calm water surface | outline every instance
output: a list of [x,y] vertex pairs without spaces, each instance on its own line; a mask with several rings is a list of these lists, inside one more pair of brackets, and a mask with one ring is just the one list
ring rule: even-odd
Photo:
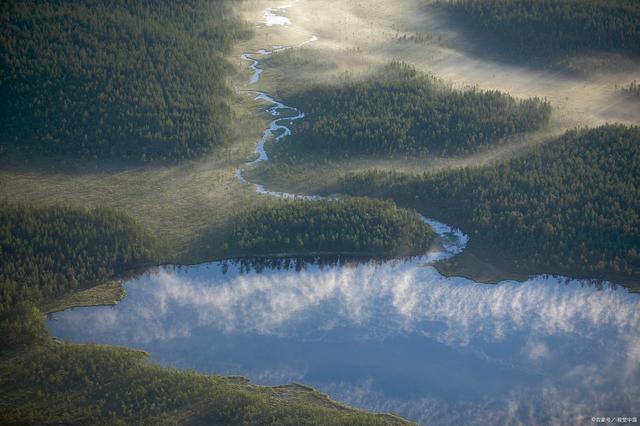
[[126,283],[127,297],[116,307],[79,308],[55,314],[47,323],[54,336],[75,342],[100,342],[147,350],[156,363],[220,374],[241,374],[260,384],[272,385],[296,381],[314,386],[338,400],[367,409],[394,412],[425,424],[506,422],[513,418],[524,423],[556,421],[574,423],[579,417],[640,415],[640,297],[623,289],[595,283],[538,276],[524,283],[510,282],[486,286],[462,278],[446,278],[419,260],[320,265],[311,263],[258,269],[235,263],[214,263],[190,267],[158,268]]

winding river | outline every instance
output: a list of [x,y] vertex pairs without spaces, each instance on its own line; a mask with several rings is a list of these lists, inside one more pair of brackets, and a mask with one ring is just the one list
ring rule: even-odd
[[[591,424],[595,417],[640,417],[640,296],[610,283],[539,275],[524,282],[507,281],[491,286],[458,277],[443,277],[431,263],[460,253],[469,241],[465,234],[442,223],[424,218],[441,237],[441,244],[423,257],[385,261],[352,261],[345,259],[281,259],[254,263],[246,261],[215,262],[194,266],[156,268],[126,282],[126,296],[118,306],[72,309],[52,315],[47,324],[53,336],[75,342],[97,342],[146,349],[156,363],[225,375],[242,375],[259,384],[272,385],[295,382],[311,385],[344,403],[375,411],[393,412],[423,424]],[[246,165],[269,160],[263,144],[269,140],[278,141],[290,134],[290,123],[304,118],[304,113],[261,92],[248,90],[247,94],[269,105],[267,110],[274,118],[256,147],[257,159]],[[260,57],[292,47],[278,46],[241,56],[253,70],[249,85],[260,81]],[[279,7],[265,10],[265,25],[293,25]],[[266,196],[313,199],[321,197],[272,192],[261,185],[246,182]],[[245,181],[241,168],[235,175]],[[315,36],[300,45],[316,41]]]

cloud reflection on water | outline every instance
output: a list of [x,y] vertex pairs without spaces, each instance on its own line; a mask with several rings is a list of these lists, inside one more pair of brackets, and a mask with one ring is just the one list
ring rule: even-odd
[[[339,380],[316,378],[313,384],[348,403],[377,410],[398,412],[426,423],[430,416],[486,410],[504,421],[515,415],[522,422],[533,408],[543,406],[545,415],[610,409],[640,407],[640,381],[640,298],[624,289],[550,277],[535,277],[523,283],[505,282],[498,285],[482,285],[463,278],[445,278],[432,267],[421,267],[417,260],[337,266],[308,265],[292,269],[245,271],[238,265],[212,264],[179,268],[161,268],[127,283],[127,297],[116,307],[78,309],[60,313],[49,323],[54,334],[82,341],[92,340],[145,348],[154,355],[154,345],[170,348],[173,340],[186,347],[203,336],[214,335],[201,352],[230,336],[244,336],[260,342],[257,347],[313,348],[296,358],[291,354],[278,365],[241,366],[253,380],[269,382],[268,378],[303,380],[309,371],[300,359],[327,356],[320,354],[324,347],[350,345],[369,351],[372,365],[385,358],[384,345],[395,339],[433,341],[423,350],[436,353],[442,346],[462,355],[447,368],[470,365],[470,381],[475,379],[474,369],[503,372],[509,389],[498,396],[454,401],[440,395],[390,397],[381,383],[385,372],[375,371],[380,377]],[[329,341],[343,330],[350,330],[346,342]],[[407,370],[420,365],[420,355],[407,359]],[[431,373],[423,379],[446,384],[446,379]],[[204,355],[204,362],[217,363],[216,355]],[[517,383],[518,374],[527,382],[525,389]],[[550,418],[538,415],[528,420],[543,421]],[[409,372],[394,373],[401,380]],[[460,385],[462,389],[482,385]],[[228,345],[239,344],[230,337]],[[190,365],[186,359],[178,365]]]
[[[370,338],[382,330],[386,333],[419,331],[420,323],[426,320],[443,322],[448,327],[434,336],[449,344],[464,345],[473,337],[498,340],[515,331],[526,329],[533,335],[576,334],[588,338],[604,327],[617,334],[640,332],[640,298],[622,289],[613,289],[605,285],[603,290],[576,279],[560,283],[556,277],[535,277],[523,283],[505,282],[498,285],[477,284],[463,278],[444,278],[433,267],[416,267],[415,262],[398,262],[379,264],[364,264],[348,267],[327,267],[307,266],[302,271],[287,270],[240,273],[237,266],[232,266],[225,275],[217,264],[174,269],[160,268],[156,273],[148,273],[127,284],[127,296],[118,309],[103,309],[73,310],[60,315],[60,320],[72,321],[75,316],[84,323],[91,321],[98,325],[97,332],[119,330],[124,333],[136,332],[128,325],[132,321],[156,324],[139,337],[148,341],[174,337],[178,331],[166,332],[180,322],[197,326],[213,326],[228,332],[254,332],[262,334],[278,334],[296,332],[291,325],[304,319],[305,311],[323,304],[331,304],[330,312],[314,311],[316,325],[326,327],[337,319],[359,326],[367,326]],[[185,309],[193,315],[178,318],[165,324],[166,319]],[[392,322],[393,328],[385,327]],[[187,328],[180,333],[189,333]]]

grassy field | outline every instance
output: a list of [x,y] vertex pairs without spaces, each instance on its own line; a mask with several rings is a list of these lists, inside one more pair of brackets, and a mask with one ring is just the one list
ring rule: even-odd
[[48,314],[72,308],[79,307],[110,305],[116,305],[125,295],[125,290],[121,281],[117,280],[105,283],[86,289],[66,294],[60,297],[45,303],[41,310],[44,314]]
[[[472,55],[462,33],[426,0],[411,0],[400,4],[386,0],[373,0],[367,3],[330,0],[301,0],[283,12],[293,23],[288,27],[259,27],[253,39],[237,46],[237,53],[275,45],[297,45],[315,35],[319,39],[302,47],[285,51],[262,58],[264,72],[256,87],[280,98],[316,83],[336,82],[346,73],[355,78],[368,76],[393,59],[404,61],[420,70],[429,72],[459,88],[476,86],[482,89],[497,89],[518,97],[538,96],[549,100],[554,109],[549,127],[543,131],[516,138],[496,149],[464,157],[417,159],[411,157],[383,158],[360,158],[356,160],[328,162],[316,159],[305,159],[297,164],[264,163],[248,171],[247,176],[276,190],[305,193],[319,192],[346,171],[353,172],[374,168],[415,173],[446,168],[479,166],[525,154],[531,146],[547,142],[570,128],[615,121],[630,124],[640,122],[640,108],[621,96],[617,87],[632,80],[640,68],[630,59],[618,58],[614,63],[623,65],[587,75],[568,75],[551,70],[532,69],[478,58]],[[271,6],[268,1],[254,0],[243,5],[245,20],[260,23],[263,8]],[[585,62],[596,58],[573,58],[574,62]]]
[[[619,121],[637,120],[640,112],[613,101],[616,81],[630,82],[629,73],[623,70],[609,78],[598,76],[578,80],[521,69],[499,67],[489,62],[480,62],[455,48],[462,45],[458,34],[419,1],[414,0],[398,5],[387,0],[375,0],[372,4],[301,0],[285,11],[294,24],[288,28],[258,26],[253,39],[237,44],[231,58],[241,70],[235,82],[236,88],[265,90],[278,97],[312,82],[334,81],[347,71],[353,75],[366,75],[393,58],[403,60],[460,86],[478,85],[482,88],[499,88],[517,96],[548,96],[555,108],[553,122],[549,129],[495,150],[460,158],[432,158],[427,161],[410,158],[362,158],[357,160],[331,163],[312,161],[295,164],[265,164],[247,171],[249,179],[269,184],[274,189],[305,193],[319,192],[328,187],[343,173],[375,168],[417,172],[442,168],[486,164],[526,152],[527,146],[545,142],[568,126],[578,123],[603,121],[614,117]],[[0,200],[27,202],[40,204],[61,203],[86,206],[104,206],[120,210],[130,215],[161,241],[165,261],[175,263],[196,263],[221,256],[220,242],[230,215],[255,204],[260,199],[249,186],[238,181],[232,172],[249,158],[266,122],[265,112],[248,97],[240,96],[236,110],[239,135],[233,144],[197,161],[151,166],[110,162],[74,161],[58,158],[27,159],[18,155],[0,154]],[[247,87],[245,83],[250,73],[245,63],[239,59],[240,53],[277,45],[298,45],[315,35],[320,39],[303,47],[275,55],[265,61],[265,71],[258,85]],[[273,5],[265,1],[255,0],[241,4],[244,18],[251,22],[260,22],[265,8]],[[412,42],[410,37],[424,33],[420,42]]]
[[242,130],[233,144],[200,160],[161,165],[145,165],[110,162],[70,160],[62,158],[35,158],[13,154],[0,156],[0,200],[41,204],[59,203],[92,207],[102,206],[126,212],[157,238],[161,245],[165,262],[196,263],[218,256],[226,221],[233,212],[250,207],[260,200],[251,187],[237,180],[233,174],[235,169],[250,157],[255,144],[265,124],[259,110],[250,99],[242,98],[238,107],[238,129]]
[[[570,58],[573,68],[597,70],[586,74],[565,73],[550,69],[536,69],[514,64],[507,64],[474,56],[463,33],[427,0],[410,0],[399,3],[389,0],[370,0],[366,2],[346,2],[338,0],[300,0],[283,12],[291,19],[292,25],[288,27],[258,27],[254,39],[237,46],[242,51],[252,51],[273,45],[296,45],[315,35],[319,41],[305,45],[303,49],[278,54],[269,64],[259,85],[277,96],[312,82],[334,81],[346,72],[355,75],[369,75],[379,66],[394,60],[404,61],[423,71],[430,72],[458,87],[477,86],[484,90],[494,89],[504,91],[515,97],[540,97],[548,99],[556,108],[557,124],[563,128],[586,125],[595,125],[613,121],[631,124],[640,121],[640,108],[632,108],[617,92],[616,88],[639,78],[639,60],[617,56],[604,58],[585,56]],[[243,4],[245,19],[251,22],[260,22],[264,8],[274,6],[267,1],[254,0]],[[586,66],[594,62],[602,62],[602,67]],[[417,34],[421,34],[419,41],[411,41]]]

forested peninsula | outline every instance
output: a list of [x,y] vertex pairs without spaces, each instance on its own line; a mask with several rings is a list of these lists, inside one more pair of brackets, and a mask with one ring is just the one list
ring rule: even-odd
[[487,41],[493,48],[520,59],[528,59],[532,55],[538,57],[553,57],[601,51],[608,52],[618,52],[636,55],[640,54],[640,3],[634,0],[448,0],[439,3],[455,17],[460,20],[460,27],[466,30],[473,30],[473,38]]
[[[39,328],[39,324],[29,323],[33,318],[31,309],[66,293],[93,286],[138,268],[156,263],[157,259],[154,240],[125,215],[104,209],[89,209],[51,206],[38,207],[0,203],[0,327],[2,331],[0,341],[2,347],[14,347],[35,338],[29,327]],[[21,318],[28,313],[24,323]]]
[[428,250],[435,236],[432,230],[424,223],[416,212],[397,208],[393,202],[361,198],[315,201],[292,200],[294,201],[277,200],[248,211],[234,218],[226,247],[227,252],[239,255],[261,255],[344,254],[363,256],[381,256],[422,255]]
[[346,176],[341,182],[339,190],[351,194],[389,198],[404,206],[410,206],[433,217],[462,228],[485,252],[509,261],[518,269],[532,273],[560,273],[565,275],[628,280],[640,278],[640,128],[635,126],[608,125],[588,130],[570,131],[557,140],[536,148],[528,155],[503,163],[481,168],[468,168],[418,175],[374,171]]
[[232,132],[232,91],[226,79],[233,69],[223,55],[228,52],[233,42],[249,34],[249,27],[238,20],[232,7],[233,0],[167,2],[162,0],[142,1],[115,0],[61,1],[10,1],[0,3],[0,148],[25,150],[34,152],[95,159],[176,160],[195,157],[228,142]]
[[550,119],[551,107],[548,102],[535,98],[519,100],[498,91],[471,88],[464,90],[454,89],[433,76],[423,73],[404,63],[392,62],[373,76],[362,81],[348,80],[336,85],[320,85],[306,89],[287,97],[287,103],[298,107],[305,112],[305,120],[294,125],[292,136],[283,143],[272,148],[275,161],[291,156],[320,155],[331,157],[348,157],[363,154],[383,155],[398,154],[423,155],[459,155],[496,145],[502,138],[519,133],[537,130],[545,126]]

